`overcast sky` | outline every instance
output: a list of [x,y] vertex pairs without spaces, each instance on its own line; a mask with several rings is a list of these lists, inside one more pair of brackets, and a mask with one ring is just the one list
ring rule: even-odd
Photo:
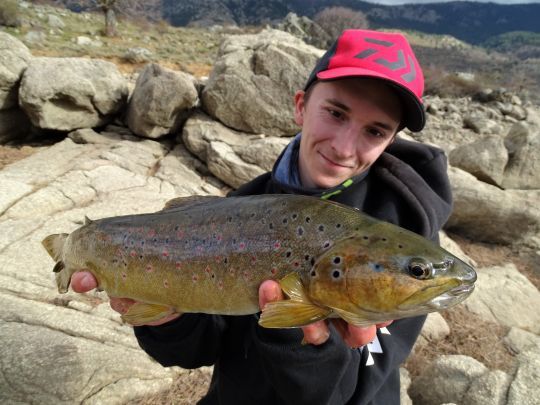
[[[452,0],[365,0],[369,2],[388,5],[394,5],[410,3],[430,3],[447,2]],[[492,2],[500,4],[512,4],[535,3],[540,3],[540,0],[469,0],[467,1],[484,2]]]

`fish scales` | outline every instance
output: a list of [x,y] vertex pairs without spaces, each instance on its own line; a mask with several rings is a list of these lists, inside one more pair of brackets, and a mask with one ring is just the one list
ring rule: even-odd
[[[376,263],[389,269],[402,259],[396,259],[392,252],[400,250],[401,257],[428,256],[441,249],[425,242],[423,238],[390,224],[373,219],[349,207],[305,196],[262,195],[230,198],[188,198],[175,200],[162,211],[156,213],[115,217],[92,221],[63,239],[60,247],[46,249],[65,268],[57,274],[58,289],[66,291],[72,272],[85,268],[94,274],[101,288],[113,297],[124,297],[147,303],[167,306],[178,312],[200,312],[214,314],[241,315],[258,312],[258,288],[262,281],[269,279],[282,280],[293,273],[306,287],[318,277],[316,269],[322,257],[330,255],[333,250],[343,253],[343,258],[365,268],[362,288],[371,290],[364,295],[373,301],[373,295],[391,294],[388,302],[381,300],[381,309],[389,314],[392,307],[392,290],[381,287],[381,278],[369,267]],[[315,285],[310,289],[313,294],[324,295],[327,285]],[[342,252],[345,241],[354,238],[353,251]],[[331,316],[344,316],[335,310]],[[391,276],[386,283],[393,283],[395,277]],[[339,290],[332,299],[342,294]],[[321,305],[315,297],[314,304]],[[332,278],[330,284],[337,284]],[[337,269],[329,269],[330,274]]]

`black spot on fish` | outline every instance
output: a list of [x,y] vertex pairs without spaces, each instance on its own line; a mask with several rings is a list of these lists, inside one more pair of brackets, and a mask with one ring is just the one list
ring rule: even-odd
[[169,239],[167,237],[165,240],[166,245],[167,244],[169,243]]
[[289,249],[286,253],[286,257],[289,258],[291,257],[292,253]]
[[145,242],[143,239],[140,244],[142,245],[140,246],[144,246]]
[[269,223],[269,229],[274,229],[274,227],[273,223]]
[[369,240],[369,236],[365,235],[363,237],[364,240]]
[[282,224],[287,224],[288,223],[288,219],[287,218],[283,218],[282,222],[284,223]]
[[233,219],[230,215],[228,218],[227,216],[227,220],[230,224],[231,223]]
[[311,219],[309,216],[305,218],[305,222],[308,223],[310,223]]
[[254,212],[250,214],[251,219],[252,218],[255,217],[256,214]]
[[315,259],[313,258],[311,258],[310,264],[313,266],[315,263]]
[[401,249],[403,248],[403,245],[402,244],[398,244],[398,248]]
[[223,264],[227,264],[228,262],[228,258],[224,258],[223,262],[225,263]]
[[316,271],[314,270],[312,270],[310,274],[312,278],[313,277],[316,277]]
[[325,249],[329,248],[331,244],[329,243],[331,242],[327,241],[323,244],[323,248]]
[[304,229],[302,227],[298,227],[297,229],[297,233],[300,237],[301,236],[304,234]]
[[333,262],[333,263],[337,265],[341,263],[341,257],[338,256],[334,257]]
[[139,259],[143,260],[142,259],[145,257],[143,255],[139,255]]
[[339,229],[340,229],[342,225],[339,223],[337,225],[336,223],[336,228]]
[[324,232],[325,228],[324,225],[319,225],[318,229],[320,232]]
[[304,257],[306,261],[309,261],[310,257],[310,255],[305,255],[305,257]]
[[336,270],[333,271],[332,276],[335,279],[337,279],[341,277],[341,271],[336,269]]
[[174,229],[176,231],[178,231],[179,227],[177,224]]
[[384,242],[388,241],[387,240],[387,238],[384,237],[380,239],[383,241]]
[[299,217],[298,216],[296,213],[293,213],[291,216],[292,219],[295,220]]

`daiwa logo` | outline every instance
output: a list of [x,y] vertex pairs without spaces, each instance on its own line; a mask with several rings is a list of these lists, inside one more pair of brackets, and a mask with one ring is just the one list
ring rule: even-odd
[[[392,71],[395,71],[409,66],[409,71],[401,75],[401,77],[405,82],[409,83],[415,80],[416,76],[416,69],[411,55],[407,55],[407,63],[405,60],[405,56],[403,50],[397,50],[397,60],[392,61],[382,57],[373,60],[373,62],[378,64]],[[360,59],[365,59],[380,52],[377,48],[368,48],[354,56]],[[364,38],[365,41],[369,43],[389,48],[395,45],[393,42],[380,40],[372,38]]]

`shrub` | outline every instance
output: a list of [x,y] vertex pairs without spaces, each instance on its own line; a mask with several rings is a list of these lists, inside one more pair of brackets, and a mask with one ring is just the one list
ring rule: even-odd
[[325,8],[314,16],[314,21],[328,33],[332,39],[332,42],[340,35],[343,30],[348,29],[367,29],[369,26],[368,20],[364,13],[343,7],[331,7],[329,8]]
[[11,27],[17,27],[21,25],[21,21],[20,21],[18,1],[16,0],[3,0],[0,9],[0,25]]

